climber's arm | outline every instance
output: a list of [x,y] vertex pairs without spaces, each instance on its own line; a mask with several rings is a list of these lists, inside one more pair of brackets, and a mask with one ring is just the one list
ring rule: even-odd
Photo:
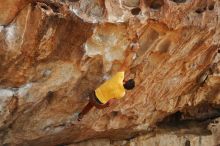
[[132,53],[128,53],[126,52],[124,61],[122,65],[121,66],[119,71],[126,71],[130,65],[132,60],[133,54],[134,53],[130,54]]
[[132,63],[137,51],[139,48],[139,46],[137,42],[136,44],[132,44],[129,49],[125,52],[125,58],[122,65],[121,66],[119,71],[125,71],[129,69],[129,67]]

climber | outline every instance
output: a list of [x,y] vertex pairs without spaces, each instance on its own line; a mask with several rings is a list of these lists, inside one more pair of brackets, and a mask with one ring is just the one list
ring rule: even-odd
[[94,106],[99,109],[100,109],[111,106],[117,99],[121,99],[125,94],[125,90],[130,90],[134,88],[135,87],[135,83],[134,79],[130,79],[126,81],[124,81],[124,75],[125,71],[131,63],[132,60],[134,56],[134,49],[131,49],[127,54],[123,64],[119,72],[118,72],[108,80],[99,86],[96,90],[91,92],[89,95],[89,102],[78,115],[78,121],[80,121],[83,117],[86,114],[91,110],[93,106]]
[[78,120],[80,121],[86,113],[88,113],[91,109],[94,106],[99,109],[101,109],[107,107],[108,107],[114,103],[116,99],[118,99],[122,98],[125,94],[125,89],[128,90],[134,89],[135,83],[133,79],[129,79],[128,81],[123,82],[124,78],[124,71],[119,71],[121,72],[117,72],[112,78],[108,80],[91,93],[90,92],[89,98],[90,98],[89,102],[78,116]]

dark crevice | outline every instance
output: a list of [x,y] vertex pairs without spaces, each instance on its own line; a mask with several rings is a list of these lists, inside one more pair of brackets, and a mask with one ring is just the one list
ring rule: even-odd
[[54,11],[52,12],[59,13],[60,9],[60,4],[59,3],[55,3],[49,0],[33,0],[32,3],[33,6],[36,6],[38,2],[41,3],[45,4],[45,7],[43,4],[41,7],[46,10],[50,10],[49,9],[48,7],[49,7]]
[[45,10],[49,10],[49,8],[45,5],[41,5],[41,9],[42,8]]
[[131,11],[132,15],[138,15],[141,11],[141,10],[138,6],[137,8],[133,8]]
[[172,0],[173,2],[178,3],[185,3],[187,1],[185,0]]
[[199,14],[200,14],[206,11],[206,7],[202,7],[204,8],[199,8],[194,11]]
[[208,9],[211,10],[209,11],[214,10],[214,4],[210,5],[209,4]]
[[59,5],[57,4],[51,4],[50,6],[54,12],[59,13],[60,9]]
[[196,13],[200,14],[204,12],[208,9],[208,5],[207,2],[203,1],[202,0],[200,4],[199,2],[196,8],[195,13]]
[[190,141],[188,140],[185,141],[185,146],[191,146]]
[[164,1],[162,0],[156,0],[151,2],[149,7],[152,9],[156,10],[161,8],[164,4]]
[[55,146],[67,146],[72,143],[64,143],[66,144],[61,144]]
[[36,7],[37,3],[33,2],[31,4],[32,9]]
[[207,129],[208,126],[210,122],[213,122],[209,119],[207,120],[202,121],[190,120],[184,120],[168,122],[167,123],[163,121],[159,123],[157,123],[157,128],[156,132],[158,133],[162,133],[165,132],[165,133],[169,132],[173,132],[177,134],[182,134],[182,135],[186,134],[201,135],[210,135],[211,133],[211,131]]
[[115,117],[120,113],[117,111],[112,111],[111,114],[114,118]]
[[77,2],[81,0],[79,0],[67,0],[70,2]]
[[54,92],[50,91],[49,91],[46,96],[46,98],[45,98],[48,104],[51,104],[52,102],[52,100],[54,96]]
[[172,131],[180,131],[178,130],[184,131],[185,134],[193,134],[200,135],[201,133],[206,135],[211,133],[207,128],[208,124],[212,122],[217,118],[220,117],[220,107],[215,107],[217,106],[206,103],[204,103],[195,107],[191,107],[187,108],[182,111],[178,111],[175,113],[164,118],[161,122],[157,123],[158,129],[168,129]]

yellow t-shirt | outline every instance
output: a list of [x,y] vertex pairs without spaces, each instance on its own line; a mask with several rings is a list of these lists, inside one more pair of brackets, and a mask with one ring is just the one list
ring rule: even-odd
[[122,98],[125,94],[125,90],[123,84],[124,76],[124,72],[117,72],[112,78],[108,80],[96,89],[95,92],[96,96],[99,100],[101,102],[104,104],[108,102],[110,99],[114,98],[118,99]]

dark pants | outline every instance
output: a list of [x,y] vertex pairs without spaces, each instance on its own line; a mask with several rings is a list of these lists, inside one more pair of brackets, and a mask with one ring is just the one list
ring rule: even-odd
[[104,104],[102,104],[96,96],[95,93],[95,91],[94,91],[90,93],[89,96],[89,102],[83,109],[79,114],[78,116],[78,120],[81,120],[83,117],[85,115],[91,110],[93,106],[94,106],[99,109],[104,109],[102,108],[108,107],[109,104],[108,103]]

